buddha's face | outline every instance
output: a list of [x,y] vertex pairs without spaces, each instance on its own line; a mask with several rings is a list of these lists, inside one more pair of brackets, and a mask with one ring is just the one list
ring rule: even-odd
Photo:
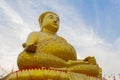
[[46,29],[52,32],[57,32],[57,31],[59,27],[59,18],[56,14],[52,13],[47,13],[44,17],[44,18],[41,25],[43,29]]

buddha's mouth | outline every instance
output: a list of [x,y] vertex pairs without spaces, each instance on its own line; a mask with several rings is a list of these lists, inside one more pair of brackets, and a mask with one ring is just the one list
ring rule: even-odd
[[53,25],[57,26],[59,25],[55,23]]
[[51,25],[51,27],[58,28],[58,24],[54,23],[49,25]]
[[55,24],[49,24],[44,27],[45,28],[48,30],[55,32],[57,32],[59,25]]

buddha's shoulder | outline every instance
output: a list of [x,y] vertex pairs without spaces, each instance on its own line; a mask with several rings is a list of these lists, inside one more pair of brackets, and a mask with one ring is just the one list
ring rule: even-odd
[[63,41],[67,42],[66,39],[65,39],[62,37],[57,35],[57,40]]
[[33,37],[37,36],[35,37],[41,37],[45,36],[43,37],[47,36],[43,33],[39,31],[34,31],[30,33],[29,36]]
[[38,35],[40,33],[38,31],[34,31],[29,34],[30,35]]

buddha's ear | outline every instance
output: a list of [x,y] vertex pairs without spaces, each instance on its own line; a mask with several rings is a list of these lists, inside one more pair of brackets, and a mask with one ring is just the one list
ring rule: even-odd
[[48,12],[45,12],[40,15],[38,21],[42,32],[42,23],[45,16]]

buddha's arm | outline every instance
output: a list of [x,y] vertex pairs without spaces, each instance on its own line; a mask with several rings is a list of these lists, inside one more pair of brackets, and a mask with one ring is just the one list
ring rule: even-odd
[[33,32],[31,33],[30,33],[26,41],[26,45],[28,46],[29,45],[36,44],[38,40],[38,32]]
[[71,66],[81,64],[90,64],[97,65],[96,60],[94,57],[90,56],[89,56],[84,59],[79,59],[75,61],[76,60],[69,60],[68,62],[68,66]]
[[81,73],[94,76],[99,77],[101,77],[101,72],[102,72],[101,68],[97,65],[95,58],[93,56],[89,56],[84,59],[82,60],[76,60],[78,61],[73,60],[69,60],[67,64],[68,64],[67,68],[68,66],[68,71],[73,72]]
[[26,51],[31,52],[35,52],[36,48],[36,46],[38,39],[38,32],[33,32],[31,33],[30,33],[26,41],[23,45],[23,47],[24,47]]
[[72,66],[80,64],[90,64],[86,61],[82,60],[78,60],[74,61],[75,60],[70,60],[67,62],[68,66]]

